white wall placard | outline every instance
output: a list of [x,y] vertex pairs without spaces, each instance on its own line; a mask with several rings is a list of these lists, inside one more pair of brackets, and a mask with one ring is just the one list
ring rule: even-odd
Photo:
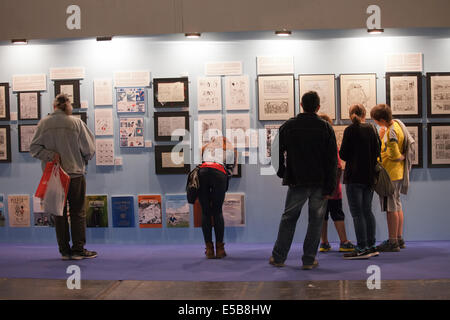
[[386,55],[386,72],[423,72],[423,53],[392,53]]
[[95,79],[94,82],[94,104],[95,106],[100,105],[108,105],[108,106],[113,104],[112,85],[112,80],[110,79]]
[[264,56],[266,57],[259,56],[257,59],[257,75],[282,74],[294,74],[294,56]]
[[13,91],[19,92],[32,91],[46,91],[47,89],[46,74],[33,74],[29,75],[13,75]]
[[68,68],[50,68],[50,79],[53,80],[78,79],[83,79],[85,76],[85,68],[83,67],[70,67]]
[[242,73],[242,62],[240,61],[232,61],[228,62],[210,62],[205,64],[205,74],[208,76],[235,75],[241,75]]
[[114,75],[114,87],[145,87],[149,86],[150,82],[150,72],[148,71],[137,71],[135,72],[115,72]]

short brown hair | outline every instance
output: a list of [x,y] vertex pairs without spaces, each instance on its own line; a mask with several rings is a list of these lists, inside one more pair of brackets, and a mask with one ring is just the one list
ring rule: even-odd
[[349,116],[351,120],[354,124],[361,123],[363,118],[365,118],[366,114],[366,110],[363,105],[359,104],[354,104],[356,105],[352,105],[349,109]]
[[392,111],[389,105],[385,104],[379,104],[372,108],[370,113],[372,118],[373,119],[378,121],[383,120],[384,120],[389,123],[392,121]]
[[328,115],[324,113],[321,113],[317,115],[322,119],[326,121],[330,124],[332,124],[332,120],[331,119]]

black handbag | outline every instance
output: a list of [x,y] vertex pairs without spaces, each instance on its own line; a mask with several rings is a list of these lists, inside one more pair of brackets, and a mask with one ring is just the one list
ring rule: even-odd
[[198,194],[200,186],[199,180],[199,176],[198,172],[200,167],[198,166],[195,168],[188,174],[186,186],[186,191],[187,199],[188,203],[193,204],[194,204],[198,196]]

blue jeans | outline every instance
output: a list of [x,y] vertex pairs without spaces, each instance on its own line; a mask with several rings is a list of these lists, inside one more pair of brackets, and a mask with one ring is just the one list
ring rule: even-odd
[[284,262],[286,259],[291,246],[295,231],[297,221],[300,216],[302,208],[306,201],[309,200],[309,214],[308,227],[303,246],[303,253],[302,260],[304,265],[309,265],[314,262],[320,242],[320,238],[327,201],[322,194],[322,188],[293,187],[289,187],[287,194],[285,205],[285,209],[280,222],[278,236],[272,252],[272,256],[276,262]]
[[374,246],[375,244],[375,233],[376,229],[375,218],[372,212],[373,189],[369,185],[359,184],[346,184],[346,190],[350,211],[353,218],[354,225],[357,242],[357,246],[361,249]]

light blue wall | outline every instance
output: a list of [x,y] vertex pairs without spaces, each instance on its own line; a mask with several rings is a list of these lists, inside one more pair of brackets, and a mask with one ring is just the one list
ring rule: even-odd
[[[251,85],[251,123],[254,128],[262,128],[267,122],[257,121],[256,68],[256,57],[271,55],[294,55],[296,79],[300,73],[377,73],[378,103],[385,102],[384,57],[387,52],[422,52],[424,56],[424,72],[450,71],[450,31],[446,30],[397,31],[380,36],[370,36],[363,30],[299,32],[289,39],[277,39],[270,33],[247,33],[203,35],[199,40],[182,39],[181,34],[156,37],[115,38],[110,42],[98,43],[92,39],[30,43],[26,46],[13,46],[6,43],[0,44],[0,82],[11,82],[14,74],[48,73],[51,67],[85,66],[86,76],[81,82],[81,100],[89,101],[88,126],[94,130],[93,80],[97,78],[112,78],[114,71],[150,70],[152,78],[189,75],[191,129],[196,118],[196,78],[204,75],[204,63],[214,61],[242,61],[244,74],[249,74]],[[405,216],[405,239],[410,240],[450,240],[450,219],[447,196],[450,185],[450,169],[427,169],[426,118],[426,94],[423,98],[424,169],[414,169],[411,175],[412,182],[409,194],[403,197]],[[154,162],[154,148],[139,150],[119,148],[117,115],[115,112],[115,154],[124,158],[122,167],[95,167],[95,158],[89,165],[87,179],[87,194],[134,195],[137,216],[137,194],[162,194],[176,193],[182,193],[185,185],[185,175],[155,175]],[[286,191],[276,176],[261,176],[259,165],[245,165],[243,169],[243,176],[232,180],[229,192],[244,192],[246,196],[246,228],[226,228],[225,242],[273,242],[276,237]],[[88,242],[109,243],[179,243],[202,241],[201,229],[192,227],[188,229],[158,229],[120,228],[87,229]],[[12,122],[12,164],[0,164],[0,194],[33,194],[40,179],[41,171],[39,162],[26,154],[18,152],[17,122]],[[0,231],[0,242],[55,242],[54,230],[50,228],[16,228],[2,227]],[[373,205],[377,223],[377,240],[387,239],[386,215],[380,212],[378,200],[375,195]],[[145,140],[153,140],[153,90],[148,89],[148,109],[145,115]],[[52,81],[48,80],[48,90],[42,94],[42,115],[49,113],[54,90]],[[302,241],[306,230],[307,208],[303,209],[294,241]],[[344,191],[344,207],[348,237],[355,241],[353,226]],[[11,111],[17,111],[16,95],[11,93]],[[332,242],[338,239],[330,221],[329,237]],[[298,81],[296,80],[296,109],[298,112]],[[417,122],[413,119],[404,122]],[[109,219],[112,226],[111,212]]]

